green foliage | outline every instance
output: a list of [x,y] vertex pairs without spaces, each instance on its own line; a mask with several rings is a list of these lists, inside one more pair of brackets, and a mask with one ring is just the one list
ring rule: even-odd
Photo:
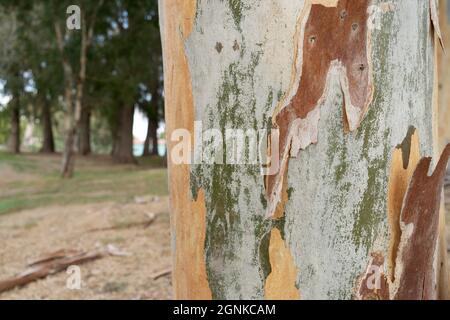
[[[95,20],[92,44],[88,52],[87,61],[87,75],[85,83],[83,105],[90,109],[92,114],[92,136],[93,149],[100,152],[109,152],[120,121],[121,107],[132,105],[139,107],[150,119],[160,120],[163,116],[162,63],[157,0],[126,0],[104,1],[100,7],[101,0],[46,0],[38,1],[16,0],[2,0],[0,4],[0,17],[10,17],[2,20],[0,27],[14,20],[14,25],[0,33],[0,40],[8,38],[8,49],[1,52],[4,63],[0,67],[0,79],[6,80],[5,93],[19,96],[21,113],[30,121],[41,127],[43,106],[50,106],[53,121],[60,121],[54,125],[56,129],[56,144],[61,146],[63,132],[59,127],[67,111],[63,108],[61,103],[64,92],[65,80],[63,70],[63,59],[56,40],[55,25],[59,25],[64,34],[64,57],[69,63],[76,76],[80,70],[81,30],[65,30],[66,8],[70,5],[79,5],[83,16],[88,26]],[[7,111],[0,113],[0,143],[4,140],[8,130]]]

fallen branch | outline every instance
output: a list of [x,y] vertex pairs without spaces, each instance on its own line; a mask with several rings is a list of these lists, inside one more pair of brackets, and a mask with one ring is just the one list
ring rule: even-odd
[[0,293],[11,290],[17,287],[23,286],[34,281],[41,279],[53,274],[63,271],[68,267],[72,265],[79,265],[104,257],[105,254],[101,252],[87,252],[72,250],[58,250],[39,260],[28,265],[30,267],[20,274],[16,276],[0,282]]
[[35,266],[49,262],[64,258],[68,256],[72,256],[81,254],[79,250],[69,249],[62,249],[57,251],[44,255],[44,257],[39,260],[36,261],[29,264],[28,263],[28,267],[32,267]]
[[150,226],[156,219],[156,215],[152,213],[151,214],[147,214],[148,218],[146,221],[136,222],[134,222],[112,226],[100,228],[96,228],[90,229],[86,232],[90,233],[92,232],[107,231],[116,230],[127,229],[137,227],[141,227],[141,225],[144,229]]
[[171,267],[169,268],[168,268],[159,272],[158,272],[153,275],[152,276],[153,280],[156,280],[162,277],[164,277],[170,275],[172,272],[172,267]]
[[112,244],[108,244],[106,247],[106,251],[109,255],[114,256],[122,257],[131,256],[131,254],[127,252],[123,251],[122,251],[118,248]]

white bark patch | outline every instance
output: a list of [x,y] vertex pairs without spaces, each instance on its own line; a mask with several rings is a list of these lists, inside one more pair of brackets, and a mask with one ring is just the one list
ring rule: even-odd
[[[194,30],[185,44],[191,74],[195,107],[195,120],[203,121],[203,129],[267,129],[268,117],[272,114],[280,96],[287,90],[291,75],[290,71],[294,60],[294,46],[293,41],[298,15],[304,7],[304,1],[279,0],[261,1],[253,0],[243,1],[247,9],[242,12],[239,29],[227,1],[198,1],[197,16]],[[262,235],[258,234],[256,221],[264,221],[265,208],[261,198],[264,194],[263,176],[250,165],[234,165],[226,175],[227,180],[213,185],[220,167],[203,166],[193,167],[192,174],[200,179],[204,190],[207,210],[207,230],[215,226],[216,235],[219,231],[225,235],[224,243],[213,244],[207,241],[205,249],[208,278],[214,298],[228,299],[260,299],[264,297],[264,278],[258,256],[254,256],[259,250]],[[220,193],[222,198],[232,198],[232,202],[227,202],[225,208],[218,208],[214,193]],[[220,54],[216,49],[217,42],[221,44]]]

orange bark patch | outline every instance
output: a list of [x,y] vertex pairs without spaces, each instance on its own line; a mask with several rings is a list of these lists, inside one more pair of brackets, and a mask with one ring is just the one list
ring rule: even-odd
[[[385,258],[381,252],[373,253],[367,269],[358,286],[357,297],[363,299],[429,300],[438,298],[437,280],[438,276],[434,270],[440,222],[440,206],[442,189],[448,161],[450,157],[450,143],[445,149],[432,175],[428,175],[432,158],[422,158],[419,162],[419,139],[415,129],[411,128],[403,143],[395,149],[392,160],[388,190],[388,219],[391,233],[388,260],[389,278],[384,275],[383,269]],[[376,279],[378,285],[373,287],[374,279]]]
[[265,290],[265,298],[269,300],[296,300],[300,299],[300,295],[299,291],[296,287],[297,270],[293,258],[282,237],[280,231],[275,227],[271,232],[269,251],[269,257],[272,271],[266,279]]
[[389,277],[391,281],[395,281],[395,263],[401,236],[400,221],[400,216],[404,199],[408,186],[410,180],[420,158],[419,143],[419,138],[416,130],[410,127],[410,131],[402,144],[395,149],[392,158],[389,178],[388,193],[388,219],[390,230],[390,238],[388,262]]
[[204,252],[204,248],[206,227],[205,223],[206,219],[206,210],[204,198],[204,191],[201,189],[198,194],[197,201],[191,203],[185,210],[178,213],[176,228],[176,259],[174,279],[175,291],[177,299],[211,299],[212,297],[207,278]]
[[[174,144],[168,138],[169,159],[168,164],[172,232],[175,239],[174,265],[173,280],[176,299],[212,299],[207,279],[204,252],[206,213],[204,195],[200,189],[197,201],[192,201],[190,194],[190,167],[186,165],[174,165],[170,158],[170,152]],[[160,2],[163,28],[162,33],[164,52],[165,102],[165,113],[167,133],[169,138],[175,129],[182,128],[188,129],[194,138],[194,108],[190,75],[187,58],[185,54],[184,41],[192,31],[196,9],[196,0],[165,0]]]
[[285,204],[286,204],[288,200],[288,196],[287,187],[288,189],[287,182],[287,170],[285,173],[285,176],[283,180],[282,195],[281,201],[278,204],[272,218],[275,220],[284,217]]

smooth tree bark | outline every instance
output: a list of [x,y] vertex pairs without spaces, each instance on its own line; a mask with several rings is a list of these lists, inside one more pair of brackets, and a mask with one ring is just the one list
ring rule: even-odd
[[114,160],[119,163],[128,163],[132,164],[136,162],[136,161],[133,155],[133,131],[134,109],[135,109],[134,105],[124,105],[120,110],[119,122],[117,131],[115,135],[115,140],[113,146],[112,156]]
[[55,153],[55,147],[53,130],[51,112],[51,107],[48,101],[44,98],[42,109],[41,119],[42,125],[42,134],[43,140],[42,147],[40,151],[43,153]]
[[8,144],[10,152],[15,153],[20,153],[20,146],[21,142],[20,135],[20,98],[19,93],[16,92],[13,96],[11,103],[11,123],[10,134]]
[[[439,131],[440,145],[442,148],[445,144],[450,142],[450,125],[449,127],[450,120],[450,55],[442,51],[438,52],[439,58],[439,120]],[[440,18],[444,45],[448,52],[450,45],[450,5],[447,0],[440,0]]]
[[[440,209],[441,191],[450,148],[439,150],[436,119],[438,107],[437,54],[440,49],[437,1],[325,0],[232,0],[228,1],[160,0],[159,4],[164,57],[166,130],[169,150],[168,166],[174,255],[173,281],[176,299],[425,299],[448,298],[448,277],[444,246],[444,216]],[[243,152],[244,160],[230,164],[228,155],[235,151],[227,145],[226,131],[240,129],[246,133],[258,132],[258,144],[263,145],[258,164],[248,160],[250,152]],[[277,170],[263,171],[265,148],[269,151],[270,163]]]

